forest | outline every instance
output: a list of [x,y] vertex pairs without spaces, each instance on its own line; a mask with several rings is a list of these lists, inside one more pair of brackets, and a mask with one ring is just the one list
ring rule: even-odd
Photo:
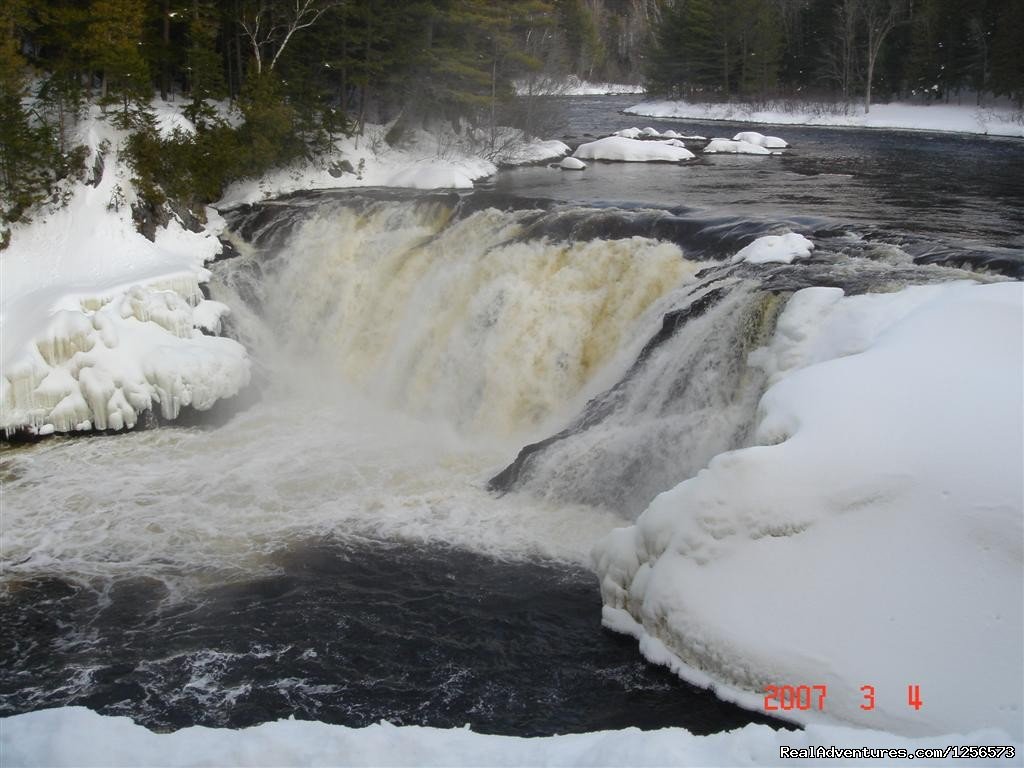
[[[324,150],[337,135],[358,132],[366,122],[395,122],[387,141],[397,143],[408,125],[515,125],[531,132],[531,109],[524,109],[513,85],[535,78],[557,79],[572,74],[586,79],[646,83],[649,93],[703,100],[823,99],[842,104],[862,99],[1009,100],[1021,107],[1024,102],[1024,2],[1015,0],[362,0],[4,0],[0,20],[0,215],[15,222],[50,193],[56,181],[81,172],[85,152],[72,141],[74,126],[90,105],[98,105],[131,134],[127,150],[145,200],[156,207],[167,197],[199,203],[215,201],[227,183]],[[184,102],[195,133],[160,136],[148,107],[154,97]],[[226,119],[225,104],[233,107],[235,119]]]

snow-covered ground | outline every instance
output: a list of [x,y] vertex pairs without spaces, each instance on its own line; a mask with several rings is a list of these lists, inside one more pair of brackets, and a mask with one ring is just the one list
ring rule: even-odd
[[22,427],[41,432],[133,427],[142,412],[158,407],[165,418],[175,418],[183,405],[206,409],[219,399],[232,396],[248,383],[249,363],[244,348],[232,340],[204,335],[203,329],[216,332],[226,307],[203,299],[199,284],[210,277],[203,265],[222,250],[217,235],[224,221],[211,209],[208,231],[189,232],[175,220],[151,242],[137,232],[129,209],[135,200],[130,171],[118,159],[117,147],[124,137],[94,110],[81,125],[79,140],[91,149],[90,165],[106,146],[102,175],[94,185],[77,183],[69,189],[70,202],[58,210],[37,212],[34,223],[13,225],[10,247],[0,255],[0,333],[2,337],[2,375],[0,379],[0,428],[10,431]]
[[545,96],[549,95],[560,96],[590,96],[636,94],[641,94],[645,92],[644,86],[640,84],[593,82],[581,79],[575,76],[569,76],[565,78],[553,78],[541,76],[528,80],[517,81],[514,85],[517,95],[524,95]]
[[[595,547],[594,563],[601,579],[605,625],[638,637],[642,653],[700,685],[713,685],[720,696],[761,711],[767,686],[827,685],[825,706],[779,713],[805,722],[838,721],[914,737],[997,726],[1020,741],[1024,668],[1022,544],[1024,441],[1024,284],[979,285],[957,283],[845,298],[838,288],[809,288],[794,294],[779,322],[772,344],[751,357],[775,382],[762,399],[753,447],[718,455],[699,475],[658,496],[633,526],[615,531]],[[923,707],[910,707],[910,685],[918,685]]]
[[[478,734],[466,729],[439,729],[413,726],[399,727],[384,722],[360,730],[318,722],[283,720],[241,730],[193,727],[158,735],[124,717],[104,717],[83,708],[64,708],[34,712],[0,720],[0,753],[6,766],[141,768],[148,766],[504,766],[744,766],[821,764],[824,760],[780,756],[780,746],[802,751],[811,748],[863,749],[944,750],[953,745],[1011,745],[1019,757],[1022,745],[1010,743],[1005,734],[992,730],[915,739],[903,738],[877,731],[815,725],[801,731],[777,731],[761,724],[707,736],[696,736],[682,729],[608,731],[540,738],[521,738]],[[1020,765],[1017,758],[973,760],[918,757],[927,765]],[[829,765],[887,764],[880,753],[826,760]]]
[[807,125],[882,128],[969,133],[999,136],[1024,137],[1024,115],[1019,111],[940,104],[924,105],[894,103],[872,105],[870,113],[865,114],[862,105],[851,104],[847,113],[839,113],[826,109],[817,109],[810,106],[792,111],[785,109],[758,110],[741,103],[708,103],[677,101],[648,101],[626,108],[626,113],[640,116],[705,120],[719,120],[780,125]]

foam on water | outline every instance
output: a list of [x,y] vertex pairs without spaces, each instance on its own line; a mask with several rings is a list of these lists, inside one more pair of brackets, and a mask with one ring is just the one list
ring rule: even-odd
[[453,222],[449,205],[388,202],[358,208],[330,205],[308,211],[268,248],[257,247],[217,266],[213,294],[233,308],[232,327],[258,361],[265,385],[258,403],[216,430],[167,429],[75,442],[53,441],[6,455],[4,558],[8,574],[55,573],[84,576],[197,574],[259,568],[263,555],[287,541],[318,534],[439,542],[506,557],[546,556],[584,563],[591,543],[624,519],[614,511],[528,497],[496,499],[484,484],[526,441],[566,422],[587,397],[618,379],[657,326],[674,290],[691,280],[697,266],[683,259],[679,246],[642,237],[576,242],[518,239],[525,215],[482,210]]

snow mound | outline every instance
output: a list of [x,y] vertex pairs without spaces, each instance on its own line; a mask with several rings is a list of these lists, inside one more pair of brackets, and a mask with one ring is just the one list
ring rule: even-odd
[[661,133],[662,138],[679,139],[684,138],[677,131],[670,129]]
[[711,140],[703,150],[706,153],[728,153],[735,154],[768,155],[772,154],[769,150],[761,146],[744,141],[740,141],[717,138]]
[[733,138],[733,141],[745,142],[770,149],[777,149],[788,148],[790,145],[782,139],[774,136],[766,136],[760,133],[751,131],[737,133]]
[[611,134],[615,136],[632,139],[637,139],[642,135],[642,131],[638,128],[633,127],[625,129],[622,129]]
[[[594,548],[594,563],[601,582],[605,625],[637,635],[643,654],[749,708],[762,709],[766,685],[827,685],[825,711],[789,712],[797,720],[837,720],[913,736],[997,726],[1020,740],[1024,664],[1022,554],[1024,379],[1024,285],[1015,282],[981,286],[960,284],[908,288],[893,294],[844,297],[838,288],[809,288],[794,294],[781,318],[773,343],[750,360],[770,369],[777,382],[763,395],[754,446],[720,455],[695,477],[656,498],[634,526],[616,530]],[[875,708],[864,711],[863,685],[875,686]],[[923,708],[909,707],[909,685],[919,685]]]
[[612,136],[581,145],[573,155],[581,159],[632,162],[678,162],[695,158],[692,152],[682,147],[673,146],[662,142],[643,141],[619,136]]
[[566,157],[559,163],[559,167],[563,170],[583,170],[587,167],[586,164],[574,157]]
[[501,156],[501,163],[507,165],[520,165],[530,163],[539,163],[560,158],[571,153],[571,147],[559,140],[537,140],[516,145]]
[[[385,722],[359,729],[318,722],[282,720],[239,730],[190,727],[158,735],[124,717],[106,717],[77,706],[26,713],[0,720],[0,751],[9,765],[87,768],[93,766],[107,768],[161,766],[461,766],[629,766],[792,765],[793,759],[780,759],[780,746],[802,749],[821,746],[908,749],[943,748],[949,745],[1012,744],[1006,734],[993,730],[915,740],[905,739],[877,731],[814,725],[802,731],[777,731],[765,725],[751,725],[732,731],[700,737],[676,728],[646,731],[636,729],[526,738],[479,734],[470,730],[391,725]],[[984,765],[1013,764],[1014,760],[986,759]],[[960,759],[949,764],[973,764]]]
[[813,243],[803,235],[793,232],[782,235],[771,235],[758,238],[735,254],[732,259],[732,263],[745,262],[754,264],[773,263],[791,263],[796,259],[809,257],[814,247]]
[[655,129],[651,127],[646,127],[639,132],[644,136],[651,137],[659,137],[661,134]]

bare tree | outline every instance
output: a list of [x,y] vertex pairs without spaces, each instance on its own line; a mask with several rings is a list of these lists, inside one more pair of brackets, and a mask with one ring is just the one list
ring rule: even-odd
[[243,12],[239,21],[241,28],[253,51],[257,75],[262,74],[264,67],[264,49],[270,52],[270,60],[267,70],[272,71],[293,35],[298,31],[313,26],[327,10],[341,4],[341,0],[295,0],[290,4],[283,4],[283,11],[275,14],[275,8],[278,4],[271,1],[261,0],[258,5]]
[[872,85],[875,65],[883,44],[889,33],[903,20],[907,0],[857,0],[866,30],[866,61],[867,65],[865,99],[865,112],[870,113]]

